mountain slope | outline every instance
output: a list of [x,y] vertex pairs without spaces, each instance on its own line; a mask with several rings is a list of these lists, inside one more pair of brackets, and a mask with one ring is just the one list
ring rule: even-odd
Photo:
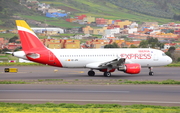
[[180,1],[178,0],[111,0],[112,3],[120,7],[135,11],[141,13],[148,15],[159,17],[166,18],[173,18],[174,14],[176,14],[180,12]]
[[[153,22],[155,21],[160,23],[160,24],[164,23],[173,22],[180,23],[179,21],[175,21],[174,18],[174,14],[176,17],[176,19],[180,18],[180,0],[50,0],[38,0],[39,2],[44,3],[50,4],[51,7],[63,9],[68,12],[71,12],[70,17],[75,17],[73,16],[84,14],[100,18],[113,19],[122,19],[120,20],[127,19],[133,21],[135,21],[141,23],[146,21],[147,22]],[[46,23],[52,26],[64,27],[65,28],[73,27],[77,27],[80,25],[73,23],[68,23],[63,20],[65,19],[59,18],[60,19],[48,18],[43,15],[43,14],[33,10],[31,10],[24,6],[19,4],[19,0],[0,0],[0,27],[3,28],[7,28],[15,27],[14,22],[15,19],[19,19],[12,17],[15,15],[20,17],[18,18],[35,20],[44,23]]]
[[13,24],[15,24],[13,16],[16,15],[27,15],[38,14],[32,10],[29,9],[24,6],[19,4],[19,0],[0,0],[0,24],[1,28],[12,27],[16,26]]
[[[79,9],[79,11],[92,12],[107,14],[108,12],[115,11],[114,14],[121,12],[133,14],[137,14],[135,13],[151,16],[165,18],[172,19],[175,14],[179,15],[180,13],[180,0],[52,0],[52,1],[48,3],[51,3],[55,6],[68,5],[77,9]],[[49,1],[47,0],[38,0],[41,1]],[[110,14],[113,15],[113,13]]]

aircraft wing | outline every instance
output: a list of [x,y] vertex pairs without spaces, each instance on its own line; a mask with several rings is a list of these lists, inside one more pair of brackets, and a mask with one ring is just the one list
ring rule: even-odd
[[99,69],[108,68],[106,69],[111,69],[116,68],[120,66],[124,66],[123,65],[125,62],[125,58],[118,58],[110,61],[102,62],[100,62],[90,63],[85,66],[88,68]]
[[121,58],[119,59],[115,59],[111,61],[105,62],[100,64],[98,67],[109,68],[116,68],[123,65],[125,62],[125,58]]

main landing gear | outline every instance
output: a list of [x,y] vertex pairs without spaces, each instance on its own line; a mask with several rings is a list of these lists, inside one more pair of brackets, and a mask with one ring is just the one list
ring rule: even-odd
[[111,75],[111,73],[109,72],[104,72],[104,76],[106,77],[110,77]]
[[152,67],[149,67],[149,76],[153,76],[154,74],[153,70],[152,72]]
[[95,74],[96,73],[92,70],[91,69],[88,73],[89,76],[94,76]]
[[[91,71],[88,71],[88,75],[91,76],[95,76],[95,72],[93,70],[89,70]],[[106,77],[110,77],[111,76],[111,72],[104,72],[104,76]]]

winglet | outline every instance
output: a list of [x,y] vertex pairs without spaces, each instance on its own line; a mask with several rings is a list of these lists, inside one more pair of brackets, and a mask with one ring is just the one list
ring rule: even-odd
[[46,49],[46,48],[43,44],[38,38],[37,36],[32,30],[27,23],[23,20],[16,20],[17,30],[18,28],[18,34],[19,34],[22,46],[22,49],[25,51],[35,50],[39,50]]

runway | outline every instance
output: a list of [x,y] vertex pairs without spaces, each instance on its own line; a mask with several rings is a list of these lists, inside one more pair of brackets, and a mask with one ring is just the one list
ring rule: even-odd
[[108,86],[104,85],[71,85],[32,85],[34,84],[29,85],[25,84],[27,85],[0,85],[0,101],[8,102],[37,103],[44,103],[48,102],[59,103],[76,103],[80,104],[95,103],[117,103],[122,105],[137,104],[147,104],[158,105],[175,106],[179,106],[180,104],[180,100],[179,96],[180,92],[180,88],[179,86],[171,85],[166,86],[158,85],[112,85]]
[[[76,68],[78,69],[64,68],[60,68],[48,66],[9,66],[3,67],[5,66],[0,66],[0,80],[24,80],[43,79],[59,79],[70,80],[79,79],[86,80],[93,79],[119,79],[138,80],[168,80],[166,79],[180,80],[180,67],[155,67],[153,68],[154,74],[154,76],[150,76],[148,75],[149,71],[147,68],[142,68],[142,69],[141,73],[132,75],[131,74],[127,74],[123,72],[119,71],[116,70],[112,75],[111,77],[104,77],[102,72],[100,72],[97,70],[95,70],[96,75],[93,77],[88,76],[87,73],[89,70],[90,69]],[[18,68],[18,73],[4,73],[4,68]]]
[[[179,96],[180,92],[180,88],[179,85],[96,85],[98,84],[90,85],[85,85],[69,84],[65,85],[59,84],[60,85],[52,84],[24,84],[22,85],[18,84],[10,85],[4,84],[0,84],[0,102],[10,102],[33,103],[44,103],[48,102],[59,103],[75,103],[79,104],[96,103],[117,103],[122,105],[143,104],[159,105],[172,106],[180,106],[180,100]],[[140,74],[132,75],[117,71],[113,73],[111,77],[104,77],[102,72],[96,71],[96,76],[92,77],[87,76],[88,69],[66,69],[54,67],[44,66],[16,66],[18,67],[12,66],[1,66],[0,69],[1,70],[0,75],[0,80],[26,80],[49,79],[78,80],[111,80],[116,79],[139,80],[168,80],[166,79],[180,80],[179,67],[158,67],[154,68],[155,76],[149,76],[148,74],[149,70],[143,68]],[[13,68],[18,68],[18,73],[4,73],[4,67]]]

